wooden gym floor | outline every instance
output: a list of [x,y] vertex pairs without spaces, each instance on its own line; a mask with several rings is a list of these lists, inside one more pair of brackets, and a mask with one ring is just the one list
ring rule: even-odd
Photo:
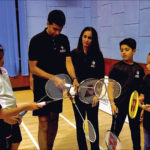
[[[74,115],[71,102],[69,101],[64,101],[63,106],[63,113],[60,114],[58,132],[55,141],[53,150],[78,150],[76,137],[76,133]],[[23,118],[22,124],[20,126],[22,134],[23,141],[21,143],[19,147],[19,150],[34,150],[38,149],[37,132],[38,134],[38,122],[37,117],[33,117],[31,112],[30,110]],[[104,137],[106,130],[110,129],[111,121],[111,115],[108,114],[100,110],[99,111],[99,118],[100,142],[100,146],[105,150],[107,149],[105,144]],[[129,128],[128,123],[125,123],[122,130],[121,134],[119,136],[122,142],[122,149],[125,150],[132,150],[132,144],[130,132]],[[32,102],[33,100],[33,94],[31,90],[25,90],[23,91],[16,91],[14,92],[15,94],[18,106],[22,103],[27,102]],[[141,124],[141,140],[142,150],[143,150],[143,128]],[[89,142],[87,140],[88,146]],[[89,146],[89,150],[90,150],[90,146]]]

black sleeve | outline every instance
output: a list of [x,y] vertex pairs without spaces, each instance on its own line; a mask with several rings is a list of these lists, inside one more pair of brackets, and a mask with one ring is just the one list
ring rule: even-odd
[[2,107],[0,103],[0,105],[0,110]]
[[109,75],[109,78],[116,80],[117,80],[118,75],[118,71],[115,65],[114,65],[109,73],[108,77]]
[[65,38],[65,46],[66,52],[66,56],[71,56],[70,51],[70,44],[68,39],[66,35]]
[[32,38],[29,45],[29,60],[37,60],[38,61],[40,57],[41,54],[39,53],[41,52],[39,43],[42,42],[36,39],[37,38]]
[[139,93],[144,93],[144,79],[145,73],[143,67],[141,70],[140,77],[139,81],[140,79],[139,84]]

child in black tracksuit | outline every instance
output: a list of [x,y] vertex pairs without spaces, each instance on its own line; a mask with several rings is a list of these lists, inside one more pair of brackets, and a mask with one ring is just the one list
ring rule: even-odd
[[[144,150],[149,150],[150,148],[150,120],[149,122],[150,114],[150,107],[146,108],[144,110],[143,120],[144,134]],[[147,67],[148,73],[144,78],[144,84],[143,89],[144,93],[143,91],[144,97],[144,104],[149,105],[150,105],[150,52],[147,57]]]
[[[118,114],[117,115],[116,119],[113,115],[111,130],[113,132],[117,135],[118,137],[122,129],[127,114],[129,119],[129,124],[131,132],[131,135],[133,143],[133,149],[135,150],[139,150],[141,149],[140,142],[140,118],[139,120],[140,114],[140,108],[138,111],[137,116],[133,119],[130,118],[128,112],[129,108],[129,102],[131,94],[134,90],[137,90],[140,95],[142,88],[144,73],[144,69],[138,64],[133,61],[133,57],[136,52],[136,42],[133,38],[128,38],[120,42],[120,48],[121,56],[123,60],[115,64],[109,74],[109,78],[111,78],[115,80],[121,84],[122,89],[120,97],[116,99],[110,99],[110,101],[112,112],[114,114]],[[114,121],[116,121],[115,130],[114,127]]]

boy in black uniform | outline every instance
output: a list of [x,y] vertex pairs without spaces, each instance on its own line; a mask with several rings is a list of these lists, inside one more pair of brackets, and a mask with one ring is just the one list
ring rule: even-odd
[[[73,67],[71,58],[70,53],[70,47],[69,42],[67,36],[60,34],[61,31],[66,21],[64,13],[60,10],[54,10],[49,13],[47,23],[47,28],[42,32],[36,35],[31,39],[29,49],[29,64],[30,70],[33,75],[34,81],[34,90],[33,88],[34,96],[34,101],[36,101],[46,95],[45,90],[45,84],[48,79],[54,79],[55,81],[55,75],[58,74],[67,73],[67,70],[69,74],[73,79],[75,76],[74,67]],[[57,132],[58,124],[59,113],[62,112],[62,101],[58,101],[56,102],[48,105],[39,110],[35,111],[34,111],[33,115],[38,116],[39,116],[39,127],[38,138],[40,149],[45,150],[49,149],[50,150],[52,149],[54,140]],[[60,80],[57,80],[58,84],[60,84],[64,81]],[[48,96],[45,100],[45,102],[49,100]]]
[[[137,115],[134,120],[130,118],[128,112],[129,102],[131,94],[134,90],[136,90],[140,93],[141,93],[144,74],[144,69],[138,64],[133,61],[133,57],[136,52],[136,42],[135,40],[131,38],[127,38],[120,42],[120,48],[121,56],[123,60],[114,65],[112,69],[109,74],[109,78],[111,78],[117,81],[121,84],[122,89],[120,97],[116,99],[111,98],[110,101],[113,117],[111,129],[112,133],[113,131],[118,137],[122,129],[126,116],[127,114],[129,119],[129,124],[131,132],[131,135],[133,143],[133,149],[135,150],[139,150],[141,149],[140,142],[140,108],[138,111]],[[116,121],[115,130],[114,132],[114,121]],[[117,117],[114,117],[114,114],[117,114]]]

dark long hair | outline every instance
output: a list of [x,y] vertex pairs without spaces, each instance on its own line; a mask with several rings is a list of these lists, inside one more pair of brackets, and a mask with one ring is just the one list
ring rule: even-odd
[[92,42],[89,48],[88,49],[88,53],[90,53],[91,55],[91,53],[95,54],[100,52],[100,49],[98,40],[98,36],[96,31],[93,27],[87,26],[89,27],[85,27],[82,31],[79,38],[78,45],[77,47],[78,51],[83,51],[82,37],[85,31],[91,31],[92,33]]

